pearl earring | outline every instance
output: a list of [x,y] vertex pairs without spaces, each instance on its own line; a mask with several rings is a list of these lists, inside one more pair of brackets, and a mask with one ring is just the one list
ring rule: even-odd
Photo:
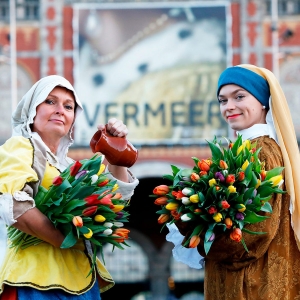
[[267,107],[263,106],[262,105],[262,109],[265,109]]

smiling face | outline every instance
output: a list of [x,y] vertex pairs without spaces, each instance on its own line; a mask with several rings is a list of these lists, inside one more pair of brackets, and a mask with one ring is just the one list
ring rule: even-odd
[[36,110],[36,114],[32,128],[32,132],[37,132],[45,143],[49,146],[54,144],[58,144],[60,140],[63,136],[67,135],[74,121],[75,111],[75,100],[73,92],[63,87],[57,86],[51,91],[45,101],[38,105]]
[[224,85],[220,90],[218,98],[220,106],[221,113],[224,119],[229,125],[233,129],[237,131],[243,130],[248,128],[256,124],[266,124],[266,114],[268,112],[264,109],[262,104],[250,93],[239,86],[233,84]]

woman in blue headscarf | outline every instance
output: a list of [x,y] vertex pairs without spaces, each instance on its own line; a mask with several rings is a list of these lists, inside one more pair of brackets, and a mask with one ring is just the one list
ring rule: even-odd
[[[187,249],[193,251],[198,251],[203,256],[205,263],[205,300],[244,300],[274,300],[300,300],[300,294],[300,174],[299,169],[300,163],[298,146],[292,121],[285,96],[276,78],[269,70],[251,65],[240,65],[228,68],[221,74],[218,83],[217,95],[220,105],[221,115],[231,128],[241,135],[245,139],[257,142],[257,147],[262,148],[259,154],[260,160],[265,163],[266,170],[272,169],[279,166],[284,166],[284,177],[285,183],[282,189],[288,192],[284,194],[274,194],[270,201],[273,211],[265,221],[254,224],[247,225],[247,229],[258,232],[266,232],[266,234],[258,235],[242,234],[249,251],[245,251],[243,244],[230,240],[229,235],[223,234],[217,235],[208,254],[204,254],[203,239],[198,246],[197,250]],[[190,255],[177,253],[181,261],[189,262]],[[179,230],[185,236],[190,228],[184,228],[179,225]],[[197,261],[192,267],[197,267]],[[196,258],[199,262],[200,255]]]

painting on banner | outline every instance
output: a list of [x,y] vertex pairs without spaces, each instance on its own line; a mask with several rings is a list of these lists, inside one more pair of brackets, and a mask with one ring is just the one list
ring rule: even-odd
[[227,2],[199,2],[108,4],[86,4],[74,5],[75,87],[85,109],[75,130],[75,144],[79,146],[88,145],[91,137],[95,132],[97,124],[104,124],[112,117],[122,119],[129,129],[129,139],[134,143],[142,145],[173,144],[186,144],[205,143],[205,139],[211,139],[215,136],[227,136],[229,127],[221,120],[216,93],[218,76],[228,64],[228,12]]

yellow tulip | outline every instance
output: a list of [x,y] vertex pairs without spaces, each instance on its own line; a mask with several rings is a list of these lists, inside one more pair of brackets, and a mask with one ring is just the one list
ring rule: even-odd
[[248,149],[249,151],[251,148],[251,142],[249,140],[245,140],[243,143],[244,147]]
[[121,211],[124,207],[124,205],[114,205],[114,208],[113,206],[112,211],[116,213],[117,212]]
[[213,217],[214,220],[216,220],[214,221],[218,223],[221,222],[222,218],[223,218],[221,213],[216,213]]
[[269,179],[269,181],[273,183],[272,186],[273,187],[281,184],[282,179],[283,181],[282,177],[283,179],[282,175],[278,175],[276,176],[275,176]]
[[229,193],[235,193],[236,192],[236,188],[232,185],[231,185],[229,186],[228,187]]
[[256,189],[260,186],[261,182],[261,180],[259,179],[257,179],[257,184],[255,185],[255,189]]
[[239,207],[238,211],[240,212],[244,212],[246,209],[245,205],[243,204],[239,204],[240,209]]
[[113,187],[112,192],[114,192],[119,188],[118,184],[115,184]]
[[103,164],[102,163],[97,174],[98,176],[102,174],[105,169],[105,165]]
[[89,232],[85,234],[84,233],[84,237],[88,238],[88,239],[92,237],[93,235],[93,234],[92,230],[88,228]]
[[103,222],[107,219],[103,216],[101,215],[96,215],[94,218],[95,221],[98,222]]
[[242,169],[244,172],[247,168],[249,164],[249,162],[247,159],[243,164],[241,168],[242,168]]
[[190,195],[189,200],[194,203],[198,203],[199,202],[199,198],[198,194],[195,194],[191,196]]
[[170,211],[175,210],[178,208],[179,204],[177,203],[169,203],[164,207],[168,210],[172,210]]
[[214,179],[210,179],[209,182],[209,186],[211,187],[217,184],[216,179],[212,178]]
[[242,151],[244,150],[244,145],[241,145],[237,150],[237,155]]

